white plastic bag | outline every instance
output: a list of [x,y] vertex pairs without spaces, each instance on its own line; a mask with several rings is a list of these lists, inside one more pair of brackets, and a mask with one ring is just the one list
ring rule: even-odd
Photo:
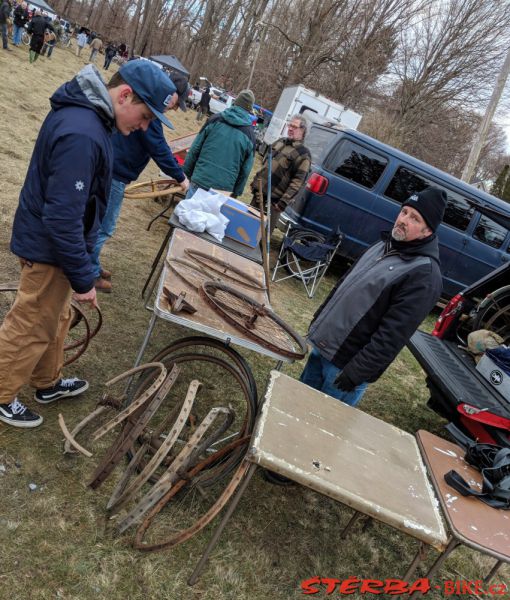
[[220,242],[222,241],[224,236],[226,227],[229,221],[220,211],[222,205],[226,202],[228,198],[222,195],[204,190],[199,188],[191,198],[180,201],[174,211],[174,213],[182,224],[188,229],[195,232],[207,232]]

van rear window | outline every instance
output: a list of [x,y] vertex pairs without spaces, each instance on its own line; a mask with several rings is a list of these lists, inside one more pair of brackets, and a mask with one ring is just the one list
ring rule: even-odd
[[427,187],[433,186],[443,190],[447,193],[448,200],[444,215],[443,222],[462,231],[466,230],[474,213],[474,208],[467,200],[460,195],[422,176],[401,166],[396,172],[389,184],[385,192],[386,196],[400,203],[402,203],[414,193],[420,192]]
[[324,167],[328,170],[355,182],[367,188],[373,188],[383,173],[388,161],[383,157],[363,147],[348,140],[342,140],[333,150],[327,158]]
[[507,233],[507,229],[498,224],[494,221],[482,214],[473,234],[473,237],[481,241],[494,248],[500,248],[504,241]]

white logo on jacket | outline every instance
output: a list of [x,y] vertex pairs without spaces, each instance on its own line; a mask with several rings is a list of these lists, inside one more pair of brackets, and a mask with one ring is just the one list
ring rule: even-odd
[[78,191],[83,191],[85,186],[84,187],[84,182],[80,180],[77,180],[75,183],[75,189]]

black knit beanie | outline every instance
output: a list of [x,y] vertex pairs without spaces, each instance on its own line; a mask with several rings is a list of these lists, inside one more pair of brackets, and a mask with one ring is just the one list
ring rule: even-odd
[[435,232],[442,221],[447,201],[447,195],[445,191],[434,187],[428,187],[420,192],[413,194],[404,202],[402,206],[410,206],[419,212],[431,230]]

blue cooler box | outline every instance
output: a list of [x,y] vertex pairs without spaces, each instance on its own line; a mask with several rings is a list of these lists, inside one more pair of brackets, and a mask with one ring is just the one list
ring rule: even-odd
[[260,241],[261,236],[260,225],[260,213],[255,209],[239,201],[233,199],[229,199],[221,206],[221,213],[230,220],[226,228],[225,236],[235,240],[240,243],[255,249]]

